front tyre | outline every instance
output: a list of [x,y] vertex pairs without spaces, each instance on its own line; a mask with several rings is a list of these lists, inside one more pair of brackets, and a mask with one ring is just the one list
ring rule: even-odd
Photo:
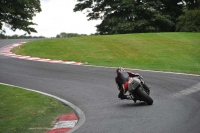
[[136,95],[137,94],[141,101],[145,101],[148,105],[152,105],[153,103],[153,101],[151,97],[143,90],[142,89],[140,86],[136,91]]

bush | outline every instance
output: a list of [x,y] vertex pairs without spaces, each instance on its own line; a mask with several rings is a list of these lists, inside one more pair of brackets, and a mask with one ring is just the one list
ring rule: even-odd
[[176,27],[176,31],[187,32],[200,32],[200,10],[189,10],[185,12],[185,14],[180,16],[177,20],[178,22]]

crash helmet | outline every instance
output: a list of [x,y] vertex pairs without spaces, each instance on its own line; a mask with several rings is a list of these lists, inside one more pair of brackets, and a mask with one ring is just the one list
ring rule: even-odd
[[116,73],[126,71],[122,68],[124,67],[119,67],[116,69]]

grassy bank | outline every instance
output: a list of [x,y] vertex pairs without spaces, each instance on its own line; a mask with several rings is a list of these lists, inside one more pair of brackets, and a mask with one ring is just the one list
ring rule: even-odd
[[71,113],[72,109],[67,106],[65,106],[60,102],[52,98],[33,92],[25,90],[15,87],[7,86],[0,84],[0,100],[1,98],[0,105],[0,132],[3,133],[42,133],[49,130],[48,128],[52,128],[53,126],[53,122],[62,114]]
[[39,57],[55,59],[66,60],[70,60],[83,62],[87,62],[92,65],[109,66],[120,66],[132,68],[158,70],[167,71],[182,72],[187,73],[200,74],[200,33],[148,33],[144,34],[131,34],[117,35],[95,36],[91,36],[72,38],[43,40],[32,42],[27,43],[27,45],[23,45],[20,49],[14,49],[13,51],[18,54],[35,56]]

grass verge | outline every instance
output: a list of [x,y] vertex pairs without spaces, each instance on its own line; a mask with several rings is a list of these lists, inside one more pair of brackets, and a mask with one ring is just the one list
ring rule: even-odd
[[0,84],[0,100],[1,98],[0,105],[0,132],[3,133],[43,133],[53,127],[53,125],[56,119],[62,114],[72,113],[74,111],[69,107],[64,105],[59,101],[50,97],[34,92],[33,92],[19,88]]
[[30,42],[20,48],[22,49],[13,49],[13,52],[17,53],[17,54],[34,56],[44,58],[49,58],[53,59],[66,60],[79,61],[84,63],[86,62],[91,65],[108,66],[112,66],[116,67],[120,66],[124,67],[141,69],[160,70],[165,71],[180,72],[196,74],[200,74],[200,33],[144,33],[146,34],[140,33],[142,34],[133,34],[113,35],[91,36],[71,38],[42,40],[38,41]]

